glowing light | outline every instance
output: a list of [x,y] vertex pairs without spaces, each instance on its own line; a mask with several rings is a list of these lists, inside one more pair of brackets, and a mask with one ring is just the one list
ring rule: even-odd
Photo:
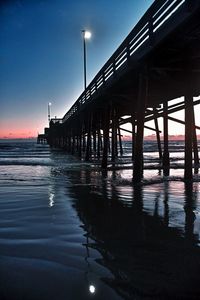
[[95,289],[96,290],[94,285],[90,285],[89,288],[90,293],[93,294],[95,293]]
[[55,195],[51,192],[50,191],[49,198],[49,207],[53,207],[54,205],[54,197]]
[[86,39],[90,39],[91,37],[91,32],[87,31],[83,31],[84,33],[84,38]]
[[47,104],[50,106],[53,104],[50,102]]

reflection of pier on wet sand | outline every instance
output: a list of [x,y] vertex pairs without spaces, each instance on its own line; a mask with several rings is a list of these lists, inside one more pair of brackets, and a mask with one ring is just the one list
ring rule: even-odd
[[[123,130],[130,131],[123,128],[124,124],[131,123],[133,170],[133,176],[134,182],[140,182],[143,175],[143,140],[144,130],[147,121],[154,121],[154,127],[147,127],[156,133],[160,163],[164,175],[169,175],[170,165],[170,157],[168,141],[168,120],[183,124],[185,128],[185,140],[184,175],[185,179],[192,179],[193,174],[193,163],[197,172],[199,161],[194,112],[194,106],[200,103],[198,96],[200,83],[199,78],[200,67],[199,63],[200,43],[200,25],[199,21],[200,7],[200,1],[182,0],[156,0],[153,4],[91,82],[71,108],[61,119],[51,119],[48,134],[48,142],[51,146],[63,148],[71,154],[76,154],[88,161],[97,158],[105,170],[110,162],[115,163],[123,153],[121,137]],[[169,115],[183,109],[185,113],[185,120],[183,121]],[[160,141],[159,118],[163,119],[163,146]],[[170,100],[182,97],[180,101],[172,105]]]
[[83,224],[86,232],[86,238],[87,260],[89,261],[90,249],[97,249],[103,257],[96,261],[110,270],[114,278],[102,278],[102,280],[112,287],[125,299],[166,299],[197,299],[200,295],[199,277],[200,261],[199,237],[195,229],[199,224],[195,216],[196,210],[199,210],[198,197],[198,185],[185,184],[181,182],[168,182],[135,188],[130,185],[123,186],[114,180],[107,180],[93,176],[89,170],[73,170],[76,179],[78,171],[82,183],[70,186],[70,194],[75,199],[74,206]]

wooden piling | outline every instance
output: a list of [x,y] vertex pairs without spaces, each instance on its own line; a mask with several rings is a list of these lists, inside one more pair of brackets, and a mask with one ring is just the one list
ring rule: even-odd
[[154,121],[156,132],[157,143],[158,147],[159,159],[162,160],[162,150],[160,138],[159,126],[158,125],[158,120],[156,116],[156,110],[157,112],[156,108],[153,109],[154,115]]
[[110,115],[110,108],[109,105],[105,112],[104,116],[103,133],[103,150],[102,163],[101,165],[103,169],[105,169],[107,168],[108,156],[108,152],[109,136],[109,131]]
[[123,156],[123,148],[122,144],[121,133],[119,123],[118,124],[118,132],[119,142],[120,152],[120,156]]
[[82,137],[82,152],[85,153],[86,147],[86,137],[85,128],[85,124],[84,127]]
[[71,154],[74,154],[75,152],[75,135],[73,131],[72,132],[72,141]]
[[[135,111],[132,113],[131,119],[132,123],[132,162],[134,159],[134,155],[135,141],[136,132],[135,131]],[[134,109],[135,110],[135,106]]]
[[194,159],[194,173],[197,174],[198,172],[199,165],[199,161],[198,144],[196,130],[195,123],[194,106],[193,104],[192,108],[193,106],[193,111],[192,116],[193,114],[193,121],[192,119],[193,124],[193,128],[192,141],[193,145]]
[[114,106],[112,104],[112,161],[115,162],[116,156],[117,139],[117,133],[116,135],[117,131],[116,116],[116,111]]
[[100,158],[101,144],[101,134],[100,123],[97,131],[97,157],[99,161]]
[[170,161],[169,160],[169,153],[168,136],[168,104],[166,100],[163,104],[163,131],[164,145],[163,158],[162,156],[163,162],[163,172],[164,176],[169,176]]
[[184,176],[185,180],[191,180],[193,176],[192,175],[192,143],[193,123],[193,98],[191,92],[188,90],[185,96],[185,157]]
[[88,120],[87,132],[87,136],[86,151],[85,160],[88,161],[89,161],[91,153],[91,121],[92,121],[91,119],[91,115],[89,115]]
[[80,120],[79,129],[79,136],[78,134],[79,141],[78,150],[78,154],[81,159],[82,155],[82,123]]
[[96,130],[97,129],[93,130],[93,153],[95,157],[96,155],[96,149],[97,151],[96,146]]
[[147,74],[140,74],[139,77],[139,85],[137,107],[137,133],[135,142],[134,165],[133,180],[135,183],[140,182],[143,175],[143,144],[144,126],[145,110],[147,101],[148,91],[148,81]]

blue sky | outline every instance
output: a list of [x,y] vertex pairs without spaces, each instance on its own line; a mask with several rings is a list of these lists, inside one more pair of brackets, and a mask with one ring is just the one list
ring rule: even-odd
[[52,102],[52,116],[62,117],[76,100],[83,90],[83,47],[81,29],[89,29],[92,33],[92,37],[87,43],[87,78],[89,83],[131,30],[153,1],[149,0],[76,0],[71,1],[63,0],[6,0],[0,4],[0,81],[0,136],[13,137],[17,135],[24,136],[36,136],[47,124],[47,108],[48,102]]

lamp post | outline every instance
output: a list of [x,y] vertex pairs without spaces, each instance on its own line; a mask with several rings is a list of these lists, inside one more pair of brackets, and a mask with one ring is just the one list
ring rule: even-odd
[[48,122],[50,122],[51,116],[51,108],[50,110],[51,106],[51,102],[49,102],[48,105]]
[[87,83],[86,78],[86,39],[90,39],[91,36],[91,32],[84,30],[82,30],[83,39],[83,43],[84,59],[84,90],[86,90]]

